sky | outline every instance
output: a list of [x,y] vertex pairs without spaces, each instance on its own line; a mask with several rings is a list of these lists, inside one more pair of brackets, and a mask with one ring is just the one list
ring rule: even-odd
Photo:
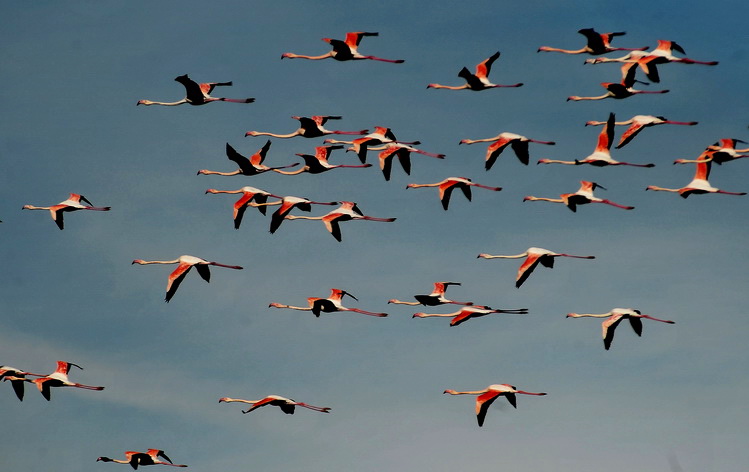
[[[0,118],[0,235],[6,270],[0,272],[0,363],[39,373],[53,372],[57,359],[78,364],[70,379],[106,390],[54,389],[49,403],[29,384],[20,403],[7,383],[0,385],[2,464],[6,470],[102,471],[128,466],[96,462],[97,456],[123,458],[124,451],[156,448],[195,471],[435,471],[516,469],[553,472],[742,470],[749,459],[746,447],[749,418],[743,396],[748,387],[747,312],[747,197],[646,192],[645,186],[682,187],[692,179],[694,166],[673,166],[673,159],[695,157],[721,137],[749,140],[748,45],[738,40],[748,8],[738,2],[629,2],[626,6],[587,1],[473,2],[292,2],[104,1],[0,4],[1,96],[5,111]],[[337,169],[318,175],[205,176],[198,169],[234,171],[224,152],[227,142],[245,156],[256,152],[267,139],[244,136],[250,130],[288,133],[298,128],[291,116],[341,115],[328,129],[353,130],[387,126],[403,141],[421,141],[420,149],[446,155],[444,161],[414,154],[410,177],[397,165],[386,182],[371,151],[369,169]],[[578,50],[585,42],[576,30],[593,27],[600,32],[626,31],[612,46],[654,48],[658,39],[677,41],[692,59],[720,61],[719,66],[660,65],[661,83],[637,87],[670,93],[592,102],[566,102],[569,95],[601,95],[600,83],[619,81],[619,64],[583,65],[588,56],[535,52],[542,45]],[[205,195],[206,188],[233,190],[248,186],[319,201],[354,200],[367,215],[397,219],[394,223],[344,222],[339,243],[316,221],[286,221],[274,235],[267,232],[270,219],[249,208],[239,231],[232,228],[233,195]],[[583,126],[587,120],[605,120],[612,111],[620,121],[641,113],[699,125],[650,127],[611,156],[622,161],[657,164],[652,168],[535,165],[539,158],[578,160],[592,153],[600,128]],[[426,308],[386,304],[430,292],[435,281],[460,281],[447,296],[497,308],[529,308],[529,315],[491,315],[452,328],[445,318],[412,318],[413,312],[449,313],[457,306]],[[617,307],[630,307],[676,324],[646,322],[640,339],[623,323],[609,352],[602,349],[599,319],[565,319],[566,312],[603,313]],[[245,268],[242,272],[214,267],[209,285],[190,272],[170,303],[163,303],[167,277],[175,266],[131,265],[133,259],[170,260],[184,254]],[[318,55],[330,50],[320,37],[343,38],[348,31],[380,32],[361,41],[360,52],[406,62],[280,60],[282,52]],[[533,246],[571,254],[596,256],[596,260],[560,259],[552,270],[539,267],[519,290],[513,286],[519,260],[477,260],[478,253],[517,254]],[[485,144],[458,145],[459,140],[491,137],[506,131],[557,144],[530,146],[531,164],[525,167],[507,150],[490,171],[484,171]],[[138,99],[177,101],[185,94],[174,78],[185,73],[198,82],[234,82],[213,95],[257,101],[173,107],[135,106]],[[479,390],[503,382],[547,397],[519,396],[516,410],[501,398],[492,406],[481,429],[476,424],[473,397],[442,395],[444,389]],[[389,314],[385,319],[350,313],[322,314],[268,308],[270,302],[304,306],[308,297],[326,297],[334,286],[356,295],[344,305]],[[489,79],[498,84],[523,82],[525,86],[473,92],[426,89],[428,83],[459,85],[458,71],[482,61],[500,50]],[[522,201],[525,195],[553,197],[577,190],[582,179],[606,186],[597,196],[636,207],[633,211],[588,204],[573,213],[560,204]],[[259,400],[270,393],[332,409],[329,415],[303,409],[290,416],[268,407],[243,416],[241,405],[218,403],[220,396]],[[434,189],[407,189],[409,183],[434,183],[453,175],[504,189],[498,193],[475,188],[472,203],[457,192],[444,212]],[[112,211],[69,213],[60,232],[45,211],[20,211],[24,204],[47,206],[65,200],[72,192]],[[295,153],[312,153],[323,139],[273,139],[266,165],[301,163]],[[712,168],[711,184],[728,191],[749,192],[749,163],[741,160]],[[333,164],[360,164],[354,155],[338,150],[330,156]],[[330,207],[315,207],[311,215],[323,215]]]

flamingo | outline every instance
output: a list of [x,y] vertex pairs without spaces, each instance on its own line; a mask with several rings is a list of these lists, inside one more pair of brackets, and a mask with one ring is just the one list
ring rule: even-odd
[[737,159],[749,157],[749,155],[740,153],[749,152],[749,148],[743,149],[736,149],[737,143],[746,143],[738,139],[724,138],[710,146],[701,154],[697,160],[679,159],[675,160],[673,164],[713,162],[721,166],[724,162],[732,161]]
[[528,165],[529,161],[529,153],[528,148],[530,142],[548,145],[555,145],[554,141],[541,141],[528,138],[514,133],[507,132],[503,132],[493,138],[477,139],[463,139],[458,144],[472,144],[482,142],[491,142],[487,149],[485,160],[485,169],[489,171],[503,151],[509,144],[522,164]]
[[24,393],[24,384],[27,380],[25,376],[30,375],[44,377],[44,375],[27,372],[10,366],[2,365],[0,368],[0,379],[10,381],[13,389],[20,402],[23,401]]
[[628,308],[615,308],[608,312],[601,314],[588,314],[568,313],[566,318],[579,318],[583,317],[606,318],[602,324],[602,335],[605,349],[609,350],[614,336],[614,332],[616,328],[623,319],[629,319],[631,326],[637,335],[641,337],[642,331],[642,320],[643,318],[670,324],[674,324],[674,321],[660,319],[647,315],[642,314],[639,310]]
[[[642,115],[636,115],[628,120],[614,123],[616,125],[630,125],[622,135],[615,149],[620,149],[630,142],[635,136],[641,132],[644,128],[664,124],[695,126],[699,122],[688,122],[672,121],[662,116]],[[584,126],[590,126],[607,125],[608,122],[596,121],[588,121]]]
[[687,58],[677,57],[673,55],[673,51],[677,51],[685,55],[684,49],[675,42],[666,40],[658,40],[656,49],[650,52],[634,51],[624,56],[617,58],[602,58],[588,59],[584,62],[595,64],[605,62],[623,62],[632,61],[644,56],[657,56],[659,59],[658,64],[672,62],[688,64],[699,64],[713,66],[717,65],[718,61],[699,61]]
[[494,191],[501,191],[502,187],[492,187],[479,184],[473,182],[469,179],[464,177],[449,177],[439,182],[428,184],[408,184],[406,188],[435,187],[439,187],[439,197],[442,203],[444,210],[447,210],[449,205],[451,194],[456,188],[461,190],[468,200],[471,201],[472,196],[470,187],[474,186]]
[[509,384],[493,384],[482,390],[476,391],[458,391],[450,389],[445,390],[442,394],[461,395],[478,395],[476,402],[476,412],[479,428],[483,425],[486,414],[491,404],[500,396],[504,396],[513,407],[516,408],[516,394],[532,395],[541,396],[547,395],[547,393],[537,393],[517,390],[516,387]]
[[318,202],[309,200],[305,198],[290,196],[283,196],[279,201],[264,203],[249,203],[249,205],[257,207],[266,206],[280,205],[278,209],[272,214],[269,233],[274,233],[280,226],[283,221],[293,208],[299,208],[301,211],[310,212],[312,204],[325,205],[335,205],[340,203],[338,202]]
[[492,88],[507,87],[519,87],[523,85],[522,83],[510,85],[504,85],[494,84],[489,81],[488,76],[491,70],[492,65],[500,56],[500,52],[498,51],[477,65],[475,74],[471,74],[469,70],[464,66],[457,76],[462,78],[467,82],[459,86],[450,86],[433,83],[427,84],[427,89],[432,88],[438,89],[461,90],[466,89],[474,91],[479,91]]
[[606,199],[601,199],[594,196],[593,192],[596,188],[600,188],[606,190],[603,186],[594,182],[586,181],[581,181],[581,187],[577,192],[573,193],[562,194],[559,199],[540,197],[528,196],[524,197],[523,201],[545,201],[557,203],[564,203],[571,211],[576,212],[576,206],[591,203],[602,203],[626,210],[631,210],[635,207],[621,205]]
[[138,264],[142,265],[153,264],[178,264],[178,266],[169,276],[166,291],[165,302],[169,302],[174,295],[187,274],[194,265],[198,273],[206,282],[210,282],[210,266],[216,266],[239,270],[243,270],[243,267],[223,264],[206,260],[201,258],[189,255],[183,255],[174,260],[164,261],[148,261],[140,259],[133,260],[132,264]]
[[34,383],[47,401],[51,401],[51,393],[50,389],[53,387],[72,387],[99,391],[104,390],[104,387],[98,386],[91,386],[69,381],[68,375],[71,365],[83,370],[83,368],[76,364],[69,362],[61,361],[57,361],[57,367],[55,371],[49,375],[41,376],[35,379],[28,379],[21,377],[9,376],[5,378],[9,380]]
[[319,174],[337,168],[364,168],[371,167],[371,164],[355,165],[333,165],[328,162],[329,156],[333,150],[344,148],[340,145],[330,145],[326,146],[319,146],[315,148],[315,155],[296,153],[296,155],[302,157],[306,164],[301,168],[295,171],[276,171],[285,175],[294,175],[306,172],[312,174]]
[[537,164],[548,164],[553,163],[571,165],[576,165],[587,164],[598,167],[602,167],[611,165],[615,166],[622,165],[638,167],[654,167],[654,164],[636,164],[617,161],[612,158],[610,154],[610,150],[614,137],[615,113],[610,113],[608,121],[599,135],[596,147],[592,154],[581,160],[567,161],[547,159],[540,159]]
[[646,91],[634,89],[635,79],[635,74],[638,66],[643,67],[643,65],[650,68],[650,75],[657,74],[657,70],[649,56],[635,62],[627,62],[621,67],[622,77],[621,82],[617,83],[606,82],[601,84],[607,91],[605,95],[591,97],[571,96],[567,98],[567,101],[598,100],[609,98],[622,99],[639,94],[659,94],[668,93],[670,90]]
[[196,175],[220,175],[225,176],[240,175],[251,176],[256,175],[270,171],[276,171],[279,169],[294,167],[298,165],[298,163],[285,166],[271,167],[262,164],[271,145],[271,141],[269,139],[264,146],[248,158],[239,153],[231,146],[227,142],[226,147],[226,154],[228,159],[236,163],[240,168],[231,172],[226,172],[212,171],[204,169],[198,171]]
[[[205,193],[217,194],[221,193],[228,194],[242,194],[239,200],[235,201],[233,215],[234,225],[235,229],[239,229],[245,212],[250,202],[263,203],[267,202],[268,197],[281,198],[266,191],[249,186],[245,186],[237,190],[225,190],[207,189]],[[267,207],[263,205],[255,207],[264,215],[266,214]]]
[[301,402],[297,402],[291,399],[276,395],[269,395],[259,400],[246,400],[227,397],[223,397],[219,399],[219,403],[224,402],[237,402],[246,403],[252,405],[248,410],[241,412],[244,413],[249,413],[258,408],[268,405],[277,406],[286,414],[294,414],[296,406],[307,408],[319,412],[328,413],[332,409],[328,407],[319,407]]
[[212,97],[210,94],[216,86],[231,86],[233,82],[196,83],[186,75],[176,77],[174,80],[182,84],[186,90],[186,97],[176,102],[162,102],[147,100],[139,100],[136,105],[144,105],[148,106],[152,105],[173,106],[181,105],[187,103],[191,105],[202,105],[217,101],[222,101],[238,103],[251,103],[255,101],[255,98],[235,99]]
[[307,299],[308,303],[308,307],[302,307],[294,306],[273,302],[269,304],[269,307],[290,309],[302,311],[310,311],[318,318],[321,312],[330,313],[328,312],[349,311],[377,317],[387,317],[388,313],[380,313],[367,311],[355,308],[348,308],[341,305],[342,296],[346,295],[358,301],[356,297],[344,290],[333,288],[331,294],[328,298],[319,298],[311,297]]
[[435,282],[433,291],[428,295],[415,295],[414,297],[417,301],[414,302],[402,301],[395,299],[388,300],[388,304],[400,304],[414,306],[420,305],[429,306],[436,306],[444,304],[449,304],[464,305],[468,306],[473,305],[473,302],[459,302],[445,298],[445,292],[450,285],[460,286],[462,283],[454,282]]
[[450,322],[450,326],[456,326],[470,319],[485,316],[489,314],[499,313],[512,314],[528,314],[528,309],[512,309],[508,310],[500,309],[493,309],[487,306],[468,306],[454,312],[445,314],[429,314],[421,312],[413,314],[412,318],[443,317],[450,317],[454,318]]
[[[163,465],[179,467],[188,467],[187,465],[177,464],[173,464],[170,458],[165,454],[163,450],[155,449],[149,449],[146,453],[134,451],[129,451],[125,452],[126,460],[114,459],[104,456],[97,458],[96,461],[120,463],[121,464],[130,464],[133,469],[137,469],[139,465],[143,466],[152,465]],[[163,458],[166,461],[161,461],[159,457]]]
[[397,158],[406,174],[410,175],[411,166],[410,153],[416,153],[439,159],[444,159],[445,154],[439,154],[429,153],[404,144],[392,142],[387,144],[383,147],[369,148],[371,150],[381,151],[378,156],[380,166],[386,181],[390,180],[392,165],[394,158]]
[[601,55],[609,52],[622,50],[629,51],[644,51],[648,47],[638,48],[625,48],[611,47],[610,43],[613,38],[617,36],[622,36],[626,32],[598,33],[592,28],[579,29],[578,32],[586,37],[587,41],[586,46],[578,50],[569,50],[543,46],[539,47],[538,52],[557,52],[569,54],[581,54],[585,53],[593,55]]
[[384,144],[395,143],[410,145],[419,145],[419,141],[408,142],[398,141],[390,128],[380,126],[376,126],[374,132],[370,133],[363,137],[355,139],[351,141],[331,139],[327,139],[323,142],[334,144],[349,144],[352,146],[345,151],[348,152],[355,152],[362,163],[366,163],[366,158],[368,146],[379,146]]
[[295,219],[322,220],[328,230],[338,242],[342,241],[339,223],[344,221],[363,220],[385,222],[393,222],[397,218],[381,218],[368,216],[364,215],[358,207],[356,203],[347,201],[342,201],[340,207],[322,216],[313,217],[305,216],[288,215],[284,218],[291,220]]
[[397,60],[385,59],[369,55],[363,55],[358,52],[358,47],[362,38],[366,36],[379,36],[378,32],[347,32],[346,37],[344,41],[328,38],[322,38],[322,40],[330,44],[334,49],[329,52],[319,56],[313,56],[290,53],[285,53],[281,55],[281,59],[288,58],[299,58],[313,60],[320,60],[330,58],[340,61],[357,60],[373,60],[394,63],[403,63],[405,60]]
[[[63,217],[65,212],[69,212],[81,210],[109,211],[112,207],[94,207],[90,201],[80,194],[71,193],[67,199],[55,205],[47,207],[40,207],[32,205],[24,205],[21,209],[32,210],[49,210],[51,216],[54,222],[56,223],[60,230],[64,230],[64,224]],[[82,204],[82,200],[86,205]]]
[[731,195],[746,195],[746,192],[730,192],[722,190],[712,186],[708,180],[711,167],[711,161],[706,159],[704,160],[697,160],[699,161],[696,165],[696,171],[692,181],[684,187],[678,188],[666,188],[650,185],[645,190],[674,192],[679,194],[683,199],[693,194],[717,193]]
[[518,270],[516,278],[516,288],[519,288],[527,279],[538,265],[539,263],[544,266],[549,268],[553,268],[555,258],[560,257],[567,257],[585,259],[595,259],[595,256],[580,256],[553,252],[546,249],[535,247],[530,247],[525,252],[515,255],[492,255],[484,253],[479,254],[477,258],[493,259],[497,258],[512,259],[525,258]]
[[349,131],[327,130],[323,125],[329,120],[340,120],[342,116],[333,116],[317,115],[309,117],[293,116],[291,118],[300,121],[300,127],[294,132],[287,134],[279,134],[267,132],[251,131],[246,132],[245,136],[259,136],[264,135],[283,139],[297,136],[301,136],[307,138],[315,138],[330,134],[349,135],[359,135],[366,134],[369,130]]

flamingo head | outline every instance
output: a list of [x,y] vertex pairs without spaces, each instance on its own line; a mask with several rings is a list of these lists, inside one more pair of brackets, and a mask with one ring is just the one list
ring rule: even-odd
[[568,313],[566,316],[566,318],[571,318],[569,317],[575,318],[580,316],[576,313]]
[[95,460],[98,462],[98,461],[107,462],[111,462],[114,460],[110,458],[102,456],[103,457],[99,457]]
[[425,317],[426,314],[422,312],[418,312],[413,314],[412,318],[417,318],[417,317],[421,318]]
[[131,265],[134,264],[144,264],[145,261],[140,259],[137,259],[132,261]]

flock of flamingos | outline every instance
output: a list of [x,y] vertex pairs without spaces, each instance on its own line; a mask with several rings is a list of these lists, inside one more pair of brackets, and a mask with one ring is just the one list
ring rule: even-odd
[[[350,140],[328,139],[315,148],[315,154],[297,154],[304,162],[269,167],[263,163],[272,143],[269,139],[253,156],[245,157],[227,143],[226,156],[239,168],[226,172],[201,169],[197,175],[250,176],[268,172],[292,175],[305,172],[316,174],[339,168],[363,168],[373,166],[366,162],[369,150],[378,152],[379,165],[386,180],[390,179],[393,162],[396,158],[405,172],[410,175],[412,153],[441,159],[446,156],[415,148],[421,143],[399,141],[390,128],[378,127],[371,133],[367,130],[343,131],[326,129],[325,124],[341,116],[293,117],[300,127],[289,134],[248,131],[245,136],[267,136],[278,139],[298,137],[317,138],[332,135],[360,136]],[[600,34],[591,29],[580,29],[588,42],[578,51],[541,46],[537,51],[598,56],[615,51],[627,51],[626,55],[617,58],[599,57],[587,59],[585,63],[622,62],[620,81],[600,84],[606,91],[603,95],[590,97],[570,96],[568,101],[622,99],[639,94],[661,94],[669,90],[635,90],[639,72],[652,82],[660,82],[657,66],[670,63],[713,65],[718,64],[675,56],[685,52],[676,42],[659,40],[656,49],[611,47],[611,41],[622,32]],[[293,196],[281,196],[249,186],[236,190],[207,189],[206,193],[241,195],[233,207],[234,228],[238,229],[248,207],[254,207],[264,216],[269,206],[277,207],[271,217],[269,230],[273,234],[285,220],[305,219],[321,221],[336,240],[342,240],[340,223],[355,220],[391,222],[396,219],[366,216],[354,201],[321,202]],[[585,125],[602,126],[593,154],[573,161],[542,159],[537,164],[653,167],[653,163],[633,163],[616,161],[610,156],[616,126],[627,126],[615,149],[624,147],[646,128],[666,124],[690,126],[698,123],[672,121],[662,117],[638,115],[620,122],[612,112],[606,121],[589,121]],[[685,198],[694,194],[717,193],[732,195],[746,195],[713,187],[708,180],[712,164],[723,164],[749,155],[749,148],[737,148],[742,141],[735,139],[720,139],[691,160],[679,159],[674,164],[694,164],[696,170],[692,181],[680,188],[649,187],[645,190],[674,192]],[[451,327],[490,314],[528,314],[528,309],[495,309],[470,302],[452,300],[446,297],[446,288],[458,282],[436,282],[430,294],[414,296],[414,301],[388,300],[390,304],[431,307],[448,304],[461,306],[457,311],[449,313],[414,313],[413,318],[449,317]],[[93,390],[105,388],[72,382],[68,376],[71,367],[81,368],[72,362],[58,361],[56,370],[50,374],[38,374],[7,366],[0,366],[0,378],[10,383],[19,400],[23,400],[25,383],[34,383],[45,399],[50,400],[52,387],[71,387]],[[213,102],[253,103],[254,98],[235,99],[211,96],[216,87],[231,86],[231,82],[196,83],[185,74],[174,79],[185,87],[185,98],[172,102],[141,100],[136,104],[147,106],[203,105]],[[339,61],[366,60],[400,63],[405,61],[360,54],[358,48],[362,38],[378,34],[369,32],[349,32],[344,40],[323,38],[333,49],[319,56],[284,53],[280,58],[318,60],[331,58]],[[536,140],[508,132],[490,138],[461,140],[459,144],[489,143],[485,154],[485,169],[489,170],[503,151],[509,146],[523,164],[529,165],[529,144],[555,145],[555,142]],[[208,283],[211,266],[242,270],[240,266],[223,264],[188,255],[171,260],[133,260],[133,264],[178,264],[168,278],[165,301],[169,302],[192,267]],[[615,308],[603,314],[569,313],[567,317],[576,318],[587,317],[602,318],[602,338],[606,351],[612,346],[615,328],[626,319],[636,334],[641,336],[643,319],[673,324],[670,320],[659,319],[630,308]],[[539,264],[550,269],[559,257],[590,259],[595,257],[565,254],[531,246],[523,253],[512,255],[479,254],[478,258],[522,259],[516,278],[516,287],[520,288]],[[520,390],[509,384],[493,384],[484,389],[472,391],[444,390],[449,395],[476,395],[475,411],[479,427],[483,425],[489,405],[502,396],[515,408],[517,394],[541,396],[547,394]],[[344,290],[334,288],[327,298],[310,297],[304,307],[273,302],[270,307],[312,312],[317,318],[322,313],[347,311],[385,318],[387,314],[343,306],[343,297],[357,298]],[[497,52],[476,66],[474,74],[464,67],[457,75],[466,82],[459,85],[428,84],[427,88],[478,91],[503,87],[521,87],[522,83],[503,85],[490,82],[488,74],[501,53]],[[594,196],[594,191],[602,186],[594,182],[582,181],[578,191],[553,197],[526,196],[524,200],[561,203],[574,212],[581,204],[600,203],[627,210],[632,207]],[[409,184],[407,188],[437,187],[442,207],[447,211],[453,191],[459,189],[469,201],[472,187],[495,191],[501,188],[482,185],[463,177],[448,177],[437,183]],[[67,200],[51,206],[24,205],[26,210],[47,210],[61,231],[64,227],[63,214],[80,210],[109,211],[111,207],[96,207],[84,196],[72,193]],[[251,405],[244,414],[266,405],[277,406],[286,414],[293,414],[297,406],[324,413],[331,410],[276,395],[269,395],[256,401],[222,397],[219,402],[237,402]],[[100,456],[97,461],[121,463],[136,467],[156,464],[180,467],[187,465],[174,464],[162,450],[150,449],[146,452],[127,451],[123,460]],[[330,164],[331,152],[345,148],[347,152],[354,152],[362,163],[356,165]],[[314,206],[337,206],[334,210],[319,216],[291,214],[295,211],[310,212]]]

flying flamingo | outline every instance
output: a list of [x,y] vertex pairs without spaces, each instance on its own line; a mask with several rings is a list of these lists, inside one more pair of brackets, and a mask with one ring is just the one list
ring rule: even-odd
[[[65,212],[69,212],[81,210],[109,211],[112,207],[94,207],[88,199],[81,195],[73,193],[71,193],[68,198],[68,199],[55,205],[47,207],[39,207],[32,205],[24,205],[21,209],[32,210],[49,210],[51,216],[54,222],[56,223],[60,230],[64,230],[64,224],[63,217]],[[88,205],[81,204],[81,201],[82,201]]]
[[[121,464],[130,464],[133,469],[137,469],[140,464],[140,466],[155,465],[163,465],[179,467],[188,467],[187,465],[177,464],[173,464],[169,457],[165,454],[163,450],[155,449],[149,449],[146,453],[134,451],[129,451],[125,452],[126,460],[112,459],[108,457],[99,457],[96,461],[120,463]],[[163,458],[166,461],[161,461],[159,457]]]
[[675,160],[674,164],[694,163],[707,162],[712,162],[721,165],[726,162],[742,158],[749,157],[749,154],[740,154],[749,152],[749,148],[743,149],[736,149],[737,143],[746,143],[738,139],[724,138],[710,146],[699,156],[697,160],[679,159]]
[[666,323],[674,324],[674,321],[660,319],[647,315],[642,314],[639,310],[635,310],[630,308],[615,308],[609,312],[601,314],[588,314],[568,313],[566,318],[579,318],[583,317],[606,318],[602,324],[602,335],[605,349],[609,350],[614,336],[614,332],[616,328],[623,319],[629,319],[631,326],[637,335],[641,337],[642,331],[642,320],[643,318]]
[[586,46],[578,50],[569,50],[543,46],[539,47],[538,52],[557,52],[569,54],[581,54],[585,53],[593,55],[601,55],[609,52],[622,50],[629,51],[634,51],[638,50],[643,51],[648,47],[638,48],[619,48],[611,47],[610,43],[613,38],[617,36],[622,36],[626,32],[598,33],[593,28],[579,29],[578,32],[586,37],[587,41]]
[[456,326],[470,319],[485,316],[489,314],[499,313],[512,314],[528,314],[528,309],[512,309],[508,310],[498,309],[493,309],[487,306],[468,306],[454,312],[445,314],[429,314],[421,312],[413,314],[412,318],[443,317],[450,317],[454,318],[450,322],[450,326]]
[[10,381],[13,389],[16,395],[20,401],[23,401],[24,393],[24,383],[31,380],[26,379],[25,375],[32,375],[41,377],[45,377],[44,375],[31,373],[9,366],[2,365],[4,366],[0,366],[0,379]]
[[280,205],[278,209],[272,214],[269,233],[273,233],[279,228],[281,224],[292,209],[297,208],[302,211],[311,212],[311,204],[326,205],[335,205],[340,203],[338,202],[318,202],[309,200],[305,198],[290,196],[283,196],[279,201],[264,203],[249,203],[249,205],[257,207],[266,206]]
[[597,144],[593,153],[582,160],[566,161],[547,159],[540,159],[537,164],[548,164],[553,163],[571,165],[576,165],[587,164],[598,167],[602,167],[611,165],[615,166],[622,165],[640,167],[654,167],[654,164],[636,164],[617,161],[612,158],[610,154],[610,150],[614,137],[615,113],[610,113],[608,121],[599,135]]
[[540,197],[526,196],[523,201],[545,201],[557,203],[564,203],[571,211],[576,212],[576,206],[591,203],[602,203],[626,210],[631,210],[635,207],[621,205],[606,199],[601,199],[594,196],[593,191],[597,188],[606,189],[602,186],[594,182],[586,181],[581,181],[581,187],[577,192],[573,193],[562,194],[559,199]]
[[[616,125],[630,125],[622,135],[616,149],[622,148],[632,140],[635,136],[641,132],[644,128],[664,124],[695,126],[699,122],[688,122],[672,121],[662,116],[642,115],[636,115],[628,120],[614,123]],[[590,126],[607,125],[608,122],[598,121],[589,121],[584,126]]]
[[380,166],[386,181],[390,180],[393,159],[397,158],[406,174],[410,175],[411,166],[410,153],[416,153],[444,160],[445,154],[439,154],[429,153],[404,144],[392,142],[393,143],[387,143],[384,147],[369,148],[369,150],[381,151],[378,156]]
[[473,305],[473,302],[459,302],[445,298],[445,293],[449,285],[456,285],[460,287],[461,283],[455,282],[435,282],[433,291],[428,295],[415,295],[414,297],[417,301],[414,302],[402,301],[395,299],[388,300],[388,304],[400,304],[414,306],[420,305],[429,306],[436,306],[444,304],[469,305]]
[[685,198],[693,194],[717,193],[731,195],[746,195],[746,192],[730,192],[722,190],[712,186],[708,181],[711,165],[711,161],[707,160],[700,160],[696,165],[696,171],[692,181],[684,187],[680,188],[666,188],[649,185],[645,190],[674,192]]
[[692,59],[674,56],[672,51],[677,51],[685,55],[684,49],[675,42],[666,40],[658,40],[658,46],[652,51],[646,52],[638,51],[634,51],[624,56],[617,58],[602,58],[588,59],[584,62],[595,64],[605,62],[624,62],[633,61],[645,56],[658,56],[658,64],[672,62],[688,64],[699,64],[713,66],[719,63],[716,61],[697,61]]
[[166,291],[165,302],[169,302],[174,295],[187,274],[194,265],[198,273],[206,282],[210,282],[210,266],[216,266],[240,270],[244,267],[221,264],[216,262],[209,261],[190,255],[183,255],[174,260],[164,261],[147,261],[140,259],[133,260],[132,264],[138,264],[142,265],[153,264],[178,264],[178,266],[169,276]]
[[397,218],[381,218],[368,216],[364,215],[354,202],[342,201],[341,206],[325,215],[316,217],[304,216],[288,215],[284,218],[291,220],[295,219],[322,220],[328,230],[337,241],[341,242],[341,233],[339,223],[344,221],[363,220],[385,222],[393,222]]
[[515,409],[516,407],[516,394],[534,395],[541,396],[547,395],[547,393],[536,393],[519,390],[514,386],[507,384],[493,384],[482,390],[476,391],[465,391],[463,392],[450,389],[445,390],[442,394],[461,395],[467,394],[474,395],[478,395],[476,402],[476,412],[479,428],[483,425],[486,414],[491,404],[500,396],[504,396]]
[[83,368],[76,364],[69,362],[61,361],[57,361],[57,367],[55,372],[45,376],[41,376],[35,379],[28,379],[16,377],[6,377],[9,381],[17,380],[34,383],[46,400],[50,401],[51,397],[51,393],[50,389],[53,387],[72,387],[99,391],[104,389],[104,387],[96,386],[91,386],[69,381],[68,375],[71,365],[83,370]]
[[296,406],[307,408],[319,412],[328,413],[332,409],[328,407],[319,407],[301,402],[297,402],[291,399],[276,395],[269,395],[259,400],[246,400],[227,397],[223,397],[219,399],[219,403],[224,402],[237,402],[246,403],[252,405],[248,410],[242,412],[246,414],[251,412],[256,409],[268,405],[277,406],[286,414],[294,414]]
[[318,318],[321,312],[330,313],[330,312],[349,311],[377,317],[387,317],[388,313],[380,313],[367,311],[355,308],[348,308],[341,305],[342,296],[346,295],[358,301],[356,297],[344,290],[333,288],[331,294],[328,298],[319,298],[311,297],[307,299],[308,303],[307,307],[292,306],[274,302],[269,304],[269,307],[290,309],[302,311],[310,311]]
[[599,100],[608,98],[623,99],[638,94],[657,94],[668,93],[669,90],[648,91],[638,90],[633,88],[636,81],[635,76],[637,67],[647,66],[649,64],[652,70],[656,71],[654,64],[653,65],[647,57],[635,62],[624,63],[621,69],[622,75],[622,80],[618,83],[605,82],[600,84],[608,91],[605,95],[591,97],[571,96],[567,98],[567,101],[594,100]]
[[329,120],[340,120],[342,116],[330,116],[319,115],[308,117],[292,116],[291,118],[300,121],[300,127],[294,132],[287,134],[279,134],[266,132],[252,131],[246,132],[245,136],[259,136],[264,135],[279,138],[291,138],[297,136],[301,136],[307,138],[315,138],[330,134],[349,135],[359,135],[366,134],[369,130],[349,131],[328,130],[322,126]]
[[491,70],[492,65],[500,56],[500,51],[497,52],[477,65],[475,74],[471,74],[469,70],[464,66],[458,74],[458,77],[462,78],[467,82],[459,86],[451,86],[432,83],[428,84],[427,88],[458,90],[469,89],[467,90],[479,91],[492,88],[507,87],[519,87],[523,85],[522,83],[510,85],[504,85],[494,84],[489,81],[488,76]]
[[366,162],[367,151],[369,146],[379,146],[384,144],[395,143],[410,145],[419,145],[419,141],[408,142],[398,141],[390,128],[380,126],[376,126],[374,132],[370,133],[363,137],[355,139],[351,141],[331,139],[326,139],[324,143],[341,144],[349,144],[352,146],[345,151],[347,152],[351,151],[356,153],[362,163]]
[[494,164],[501,153],[508,145],[512,148],[520,162],[526,165],[529,163],[529,154],[528,147],[530,142],[551,145],[555,145],[555,142],[534,140],[514,133],[504,132],[492,138],[478,139],[463,139],[458,144],[472,144],[482,142],[491,142],[487,149],[485,160],[485,169],[488,171]]
[[394,63],[403,63],[405,60],[397,60],[385,59],[369,55],[363,55],[358,52],[358,46],[361,40],[365,36],[379,36],[378,32],[347,32],[345,41],[328,38],[322,38],[322,40],[330,44],[333,48],[333,50],[325,54],[318,56],[313,56],[290,53],[286,53],[282,54],[281,59],[288,58],[300,58],[314,60],[320,60],[330,58],[340,61],[357,60],[373,60]]
[[186,97],[176,102],[162,102],[147,100],[139,100],[136,105],[144,105],[148,106],[152,105],[175,106],[187,103],[191,105],[202,105],[217,101],[222,101],[238,103],[251,103],[255,101],[255,98],[235,99],[212,97],[210,94],[216,86],[231,86],[232,82],[201,83],[199,84],[190,79],[187,74],[176,77],[174,80],[182,84],[186,90]]
[[278,173],[286,175],[296,175],[302,173],[319,174],[337,168],[364,168],[371,167],[371,164],[355,165],[333,165],[328,162],[329,156],[333,150],[339,149],[343,149],[343,145],[329,145],[325,146],[319,146],[315,148],[315,155],[296,153],[296,155],[302,157],[306,164],[301,168],[295,171],[277,171]]
[[476,256],[479,258],[492,259],[496,258],[513,259],[525,258],[518,270],[516,280],[516,288],[519,288],[532,273],[539,263],[545,267],[553,268],[555,257],[566,257],[586,259],[594,259],[596,256],[579,256],[562,253],[556,253],[543,248],[531,247],[524,252],[516,255],[492,255],[483,253]]
[[470,202],[472,197],[471,188],[473,186],[494,191],[501,191],[502,187],[492,187],[474,183],[470,179],[463,177],[449,177],[439,182],[428,184],[408,184],[406,188],[435,187],[439,187],[439,197],[442,203],[444,210],[447,210],[449,205],[451,195],[454,189],[459,188]]
[[[250,202],[263,203],[267,202],[268,197],[281,198],[263,190],[248,186],[235,190],[225,190],[207,189],[205,193],[217,194],[221,193],[230,194],[242,194],[239,200],[235,201],[233,215],[234,225],[235,229],[239,229],[245,212]],[[266,214],[267,207],[263,205],[255,207],[264,215]]]
[[225,176],[240,175],[251,176],[270,171],[276,171],[279,169],[294,167],[299,163],[277,167],[270,167],[262,164],[272,143],[269,139],[264,146],[248,158],[238,152],[231,146],[227,142],[226,147],[226,154],[228,159],[236,163],[240,168],[231,172],[226,172],[212,171],[203,169],[198,171],[196,175],[220,175]]

